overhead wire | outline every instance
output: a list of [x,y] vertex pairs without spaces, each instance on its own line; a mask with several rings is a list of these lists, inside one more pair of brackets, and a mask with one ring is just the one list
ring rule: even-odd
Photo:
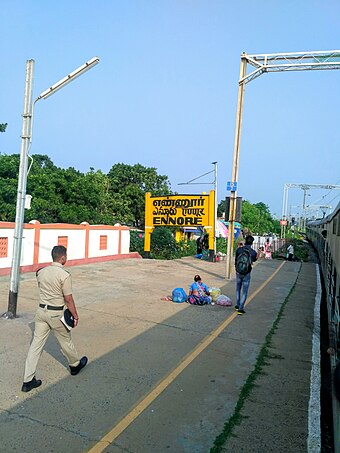
[[[331,188],[327,193],[311,203],[312,204],[316,204],[320,201],[324,200],[334,189],[335,188]],[[337,185],[340,181],[340,179],[334,184],[332,185]],[[335,197],[335,198],[339,196],[340,194]],[[330,203],[332,200],[329,202]]]
[[334,200],[340,196],[340,193],[338,194],[331,200],[328,202],[330,203]]

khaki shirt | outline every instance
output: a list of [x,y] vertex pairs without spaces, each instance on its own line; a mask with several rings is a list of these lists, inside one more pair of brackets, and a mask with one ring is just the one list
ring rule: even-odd
[[65,303],[64,296],[72,294],[72,285],[71,276],[68,271],[66,271],[60,263],[54,262],[51,265],[41,269],[37,273],[37,280],[39,288],[40,303],[53,306],[63,306]]

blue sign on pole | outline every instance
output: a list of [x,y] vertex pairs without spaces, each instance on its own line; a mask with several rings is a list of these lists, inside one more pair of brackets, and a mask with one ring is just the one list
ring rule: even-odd
[[228,181],[227,184],[227,191],[235,192],[237,189],[237,182]]

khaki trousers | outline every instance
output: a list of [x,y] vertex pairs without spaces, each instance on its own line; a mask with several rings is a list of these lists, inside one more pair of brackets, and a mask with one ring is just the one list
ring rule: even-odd
[[51,330],[53,331],[61,347],[62,352],[67,359],[70,366],[77,366],[79,363],[79,356],[72,341],[71,334],[61,322],[60,319],[63,314],[63,310],[57,311],[47,310],[47,308],[41,308],[39,307],[35,316],[35,329],[33,339],[29,349],[25,365],[24,382],[28,382],[32,380],[35,375],[38,362],[48,337]]

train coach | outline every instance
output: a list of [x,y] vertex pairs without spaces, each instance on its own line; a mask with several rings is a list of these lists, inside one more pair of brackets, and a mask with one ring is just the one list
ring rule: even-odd
[[323,283],[324,297],[327,307],[327,314],[329,346],[328,351],[330,355],[332,383],[333,422],[334,432],[334,439],[340,439],[340,202],[333,213],[323,219],[310,222],[308,222],[306,229],[307,238],[312,244],[318,253]]

